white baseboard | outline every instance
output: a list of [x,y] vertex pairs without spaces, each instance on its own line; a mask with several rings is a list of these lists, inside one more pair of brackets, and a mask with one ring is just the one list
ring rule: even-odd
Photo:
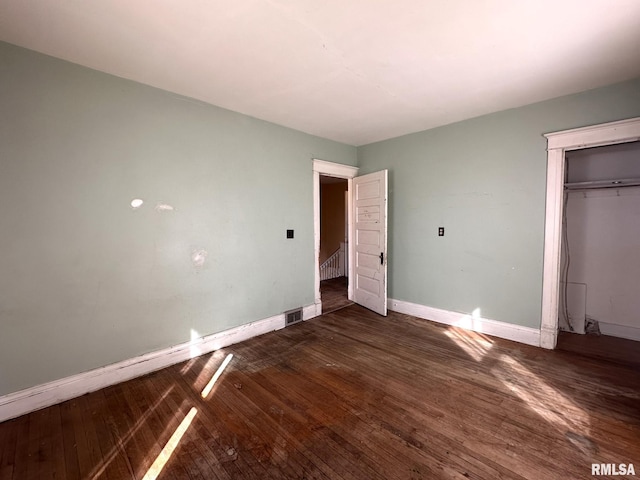
[[467,314],[459,313],[390,298],[388,300],[388,308],[393,311],[414,316],[444,324],[463,328],[477,332],[526,344],[536,346],[540,346],[540,330],[536,329],[478,317]]
[[614,324],[599,321],[598,323],[601,334],[605,335],[618,337],[638,341],[640,341],[640,328]]
[[316,317],[322,315],[322,302],[318,300],[318,302],[307,306],[303,308],[303,320],[308,320]]
[[[180,344],[86,372],[81,373],[5,395],[0,397],[0,422],[98,390],[169,366],[272,331],[284,328],[285,324],[284,313]],[[319,315],[317,305],[313,304],[303,308],[303,318],[307,320]]]
[[540,331],[540,347],[551,350],[555,349],[557,345],[558,333],[558,329],[547,328],[543,326]]

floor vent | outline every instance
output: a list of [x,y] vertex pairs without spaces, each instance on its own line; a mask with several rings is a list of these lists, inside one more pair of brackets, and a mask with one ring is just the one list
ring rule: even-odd
[[299,322],[302,321],[302,308],[297,308],[299,309],[296,309],[285,312],[285,326],[288,326]]

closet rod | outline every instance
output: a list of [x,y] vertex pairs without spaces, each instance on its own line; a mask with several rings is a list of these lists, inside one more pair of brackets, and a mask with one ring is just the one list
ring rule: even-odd
[[582,182],[564,183],[564,189],[570,191],[577,191],[597,189],[619,188],[640,186],[640,178],[632,178],[634,179],[617,180],[613,180]]

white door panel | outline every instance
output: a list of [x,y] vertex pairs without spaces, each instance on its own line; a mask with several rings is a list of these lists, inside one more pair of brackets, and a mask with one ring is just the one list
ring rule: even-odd
[[382,315],[387,315],[387,284],[386,280],[387,268],[387,170],[353,178],[353,213],[354,222],[352,240],[354,244],[354,301]]

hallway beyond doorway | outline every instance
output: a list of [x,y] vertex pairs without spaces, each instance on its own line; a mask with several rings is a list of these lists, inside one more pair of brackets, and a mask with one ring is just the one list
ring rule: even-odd
[[348,278],[343,276],[323,281],[320,284],[322,307],[322,314],[324,314],[332,312],[353,304],[354,303],[347,299]]

